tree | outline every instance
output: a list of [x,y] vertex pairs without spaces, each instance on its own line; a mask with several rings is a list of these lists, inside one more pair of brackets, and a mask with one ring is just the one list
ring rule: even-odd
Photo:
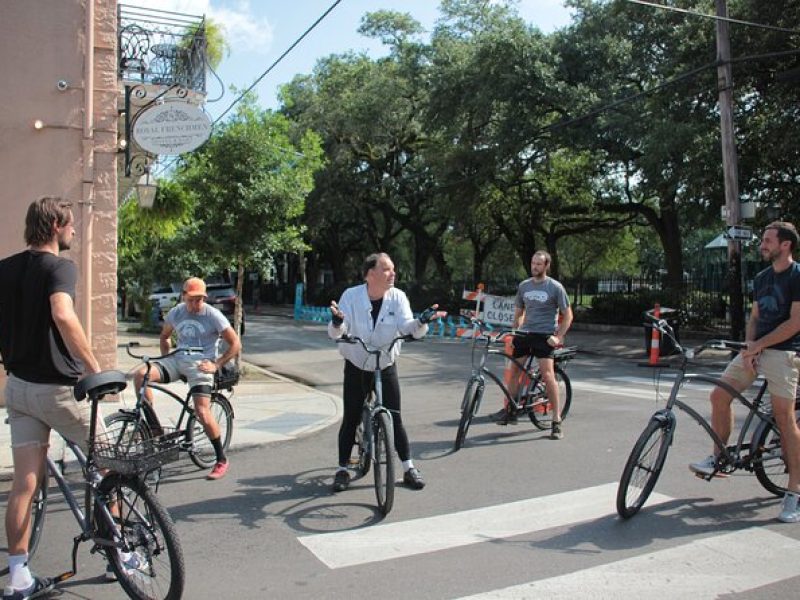
[[231,268],[237,271],[237,302],[234,324],[238,332],[241,321],[241,302],[245,266],[265,272],[272,264],[276,252],[300,252],[304,248],[300,218],[303,213],[306,195],[312,190],[314,171],[321,166],[321,150],[318,136],[312,132],[295,130],[286,118],[278,114],[257,109],[251,97],[243,104],[232,118],[220,127],[200,150],[188,156],[176,175],[181,184],[196,197],[192,228],[185,242],[205,255],[220,270]]

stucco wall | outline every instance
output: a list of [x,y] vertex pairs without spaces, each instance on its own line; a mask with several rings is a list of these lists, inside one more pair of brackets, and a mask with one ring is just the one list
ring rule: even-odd
[[[78,240],[66,255],[77,263],[79,272],[76,308],[103,368],[114,368],[116,361],[116,312],[117,108],[118,88],[116,76],[116,4],[115,0],[64,0],[1,0],[0,5],[0,72],[5,83],[0,88],[0,208],[0,257],[24,250],[24,214],[30,202],[43,195],[62,196],[72,201]],[[91,32],[85,27],[92,8],[94,12]],[[33,127],[37,119],[45,125],[40,131]],[[58,90],[58,81],[67,82],[66,89]],[[94,64],[90,77],[86,70],[86,64]],[[93,81],[91,93],[87,98],[86,87]]]

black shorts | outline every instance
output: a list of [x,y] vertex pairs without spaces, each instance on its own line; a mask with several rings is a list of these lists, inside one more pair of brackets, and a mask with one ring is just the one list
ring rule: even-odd
[[527,333],[522,335],[515,335],[513,339],[513,357],[518,358],[531,355],[537,358],[553,358],[554,347],[550,346],[546,340],[553,334],[537,333]]

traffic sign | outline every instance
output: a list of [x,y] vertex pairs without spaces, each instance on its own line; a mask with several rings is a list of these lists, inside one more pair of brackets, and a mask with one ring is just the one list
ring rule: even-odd
[[748,241],[752,239],[753,235],[752,228],[748,226],[730,226],[727,231],[726,234],[729,239],[736,240]]

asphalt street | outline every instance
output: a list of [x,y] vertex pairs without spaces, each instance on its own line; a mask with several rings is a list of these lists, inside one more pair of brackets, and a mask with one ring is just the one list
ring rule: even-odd
[[[399,368],[403,395],[403,417],[411,438],[414,457],[429,484],[421,492],[398,486],[394,509],[385,519],[377,512],[371,477],[355,481],[350,490],[336,495],[330,491],[336,452],[336,426],[326,427],[315,434],[236,451],[229,476],[211,483],[186,460],[173,466],[158,493],[176,522],[186,557],[188,598],[408,598],[431,599],[480,598],[638,598],[645,594],[669,598],[794,598],[800,578],[796,557],[800,546],[800,526],[777,523],[779,500],[767,494],[748,473],[709,483],[693,477],[685,466],[710,451],[702,431],[681,414],[675,440],[651,502],[633,520],[621,521],[614,511],[616,484],[633,443],[670,388],[670,374],[638,366],[642,356],[603,352],[581,353],[567,368],[573,383],[573,402],[563,440],[555,442],[528,422],[500,428],[484,416],[500,407],[499,394],[488,393],[462,451],[452,452],[461,399],[470,368],[469,342],[427,341],[405,345]],[[339,396],[343,362],[321,326],[278,318],[251,318],[244,350],[247,360]],[[62,501],[53,503],[43,545],[33,565],[47,575],[67,569],[74,525]],[[64,598],[123,598],[118,586],[100,581],[101,560],[81,549],[78,576],[60,589]],[[687,392],[700,412],[707,412],[706,389]]]

